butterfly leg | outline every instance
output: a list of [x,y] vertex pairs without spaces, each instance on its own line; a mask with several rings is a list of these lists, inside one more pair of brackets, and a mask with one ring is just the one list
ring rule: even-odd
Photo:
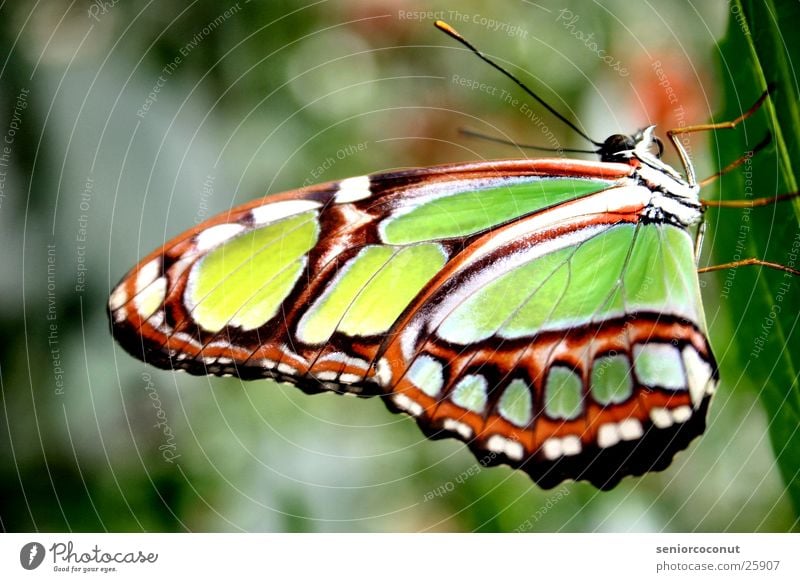
[[800,192],[794,192],[778,195],[751,199],[739,200],[724,200],[718,201],[701,199],[701,204],[705,207],[730,208],[749,208],[766,206],[781,202],[795,199],[800,197]]
[[744,266],[761,266],[792,274],[796,276],[800,276],[800,270],[783,265],[755,258],[749,258],[737,261],[704,267],[698,268],[698,273],[704,273],[732,268],[736,268]]
[[694,246],[695,262],[699,267],[699,264],[704,238],[706,227],[705,216],[703,215],[699,224],[697,230],[695,237]]
[[737,159],[730,163],[724,168],[699,182],[701,188],[706,186],[726,174],[745,163],[768,146],[772,140],[772,136],[769,132],[762,141],[753,148]]
[[[736,127],[743,121],[750,117],[759,110],[774,87],[770,85],[750,108],[734,120],[724,122],[695,125],[671,129],[667,131],[667,135],[676,149],[687,172],[687,180],[691,186],[697,184],[696,176],[689,155],[678,136],[682,134],[686,134],[721,129],[731,129]],[[745,162],[737,160],[739,164]]]

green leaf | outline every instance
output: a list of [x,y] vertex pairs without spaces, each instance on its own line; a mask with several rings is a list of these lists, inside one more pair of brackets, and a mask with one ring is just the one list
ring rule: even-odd
[[[763,108],[736,129],[717,131],[712,145],[720,168],[753,148],[769,131],[773,144],[719,181],[718,192],[722,199],[747,199],[797,191],[800,174],[800,100],[795,62],[800,65],[800,37],[795,29],[800,21],[800,4],[793,0],[732,0],[727,36],[720,48],[720,73],[724,94],[724,106],[714,121],[732,120],[745,112],[771,82],[776,87]],[[773,451],[797,515],[800,510],[800,327],[800,278],[760,267],[748,267],[719,272],[720,308],[730,314],[733,331],[729,346],[715,345],[721,364],[723,390],[753,388],[766,412]],[[800,268],[800,201],[744,210],[709,211],[710,237],[716,263],[754,257]],[[713,196],[713,188],[703,194]]]

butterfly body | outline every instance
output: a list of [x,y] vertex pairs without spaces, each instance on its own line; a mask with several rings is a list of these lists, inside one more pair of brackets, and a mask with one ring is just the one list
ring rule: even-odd
[[328,390],[365,396],[382,394],[391,409],[411,414],[429,437],[458,437],[483,459],[522,468],[545,488],[567,479],[585,479],[602,488],[611,488],[625,475],[661,469],[704,428],[706,409],[719,374],[707,340],[690,229],[702,218],[697,189],[653,154],[652,127],[626,145],[604,153],[602,162],[552,159],[468,163],[356,177],[268,197],[237,207],[175,238],[140,262],[111,293],[109,310],[115,337],[131,354],[159,367],[199,374],[232,375],[246,379],[267,378],[290,382],[311,393]]

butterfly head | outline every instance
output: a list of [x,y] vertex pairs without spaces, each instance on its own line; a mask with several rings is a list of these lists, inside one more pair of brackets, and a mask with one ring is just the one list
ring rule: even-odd
[[[667,193],[673,197],[690,200],[691,207],[697,206],[697,196],[699,188],[692,180],[688,181],[671,166],[663,161],[664,146],[662,141],[654,134],[655,126],[650,126],[632,135],[616,134],[609,137],[602,143],[597,151],[603,162],[634,163],[639,167],[638,172],[640,176],[648,186],[656,190]],[[682,156],[687,175],[694,175],[688,157]]]
[[601,157],[602,162],[625,162],[635,157],[641,159],[643,155],[650,158],[660,159],[664,150],[663,142],[654,135],[655,126],[650,126],[632,135],[620,134],[611,135],[603,142],[597,152]]

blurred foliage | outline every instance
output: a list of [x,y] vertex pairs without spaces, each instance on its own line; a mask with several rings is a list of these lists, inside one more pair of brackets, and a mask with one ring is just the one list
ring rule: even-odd
[[[725,93],[724,106],[717,119],[734,119],[743,113],[771,83],[774,87],[771,98],[764,108],[740,128],[719,133],[718,149],[722,165],[751,150],[768,133],[772,135],[772,147],[756,155],[741,169],[723,177],[719,186],[724,198],[745,199],[798,191],[798,174],[800,155],[800,96],[792,59],[800,54],[800,40],[789,28],[800,19],[800,6],[795,2],[743,2],[736,0],[731,7],[732,16],[720,58]],[[755,391],[767,411],[769,432],[776,458],[796,511],[800,508],[800,373],[797,360],[800,349],[800,283],[794,275],[755,268],[728,271],[719,277],[724,300],[730,302],[735,341],[731,343],[732,356],[723,370],[731,377],[742,378],[741,387]],[[749,257],[759,257],[795,268],[800,268],[800,199],[751,211],[724,211],[713,219],[718,227],[714,234],[715,256],[722,262]]]
[[[203,219],[265,193],[390,168],[527,154],[504,146],[463,138],[456,129],[463,126],[525,142],[540,143],[544,131],[500,94],[503,89],[522,99],[516,89],[431,27],[434,10],[522,76],[596,138],[654,123],[662,128],[704,121],[716,108],[713,52],[730,16],[725,2],[675,2],[656,7],[612,0],[600,4],[511,2],[490,6],[483,2],[341,1],[302,5],[287,1],[201,2],[190,4],[135,1],[112,3],[4,3],[0,9],[0,46],[7,58],[0,69],[0,134],[10,128],[22,89],[30,92],[10,154],[0,206],[0,321],[5,340],[0,343],[0,530],[225,531],[786,531],[796,524],[769,442],[767,418],[753,395],[763,384],[762,374],[739,369],[731,338],[769,313],[753,304],[750,319],[739,320],[741,305],[723,301],[713,277],[705,290],[712,341],[725,374],[706,432],[664,472],[626,481],[606,494],[580,482],[542,491],[524,475],[506,468],[482,469],[465,447],[453,441],[427,442],[410,419],[388,413],[380,400],[351,400],[332,395],[307,396],[288,386],[171,374],[147,367],[116,348],[109,333],[104,304],[111,286],[145,253]],[[564,145],[586,145],[530,103]],[[701,176],[713,171],[700,135],[691,141]],[[736,290],[764,296],[762,282],[740,272]],[[495,94],[458,85],[453,75],[497,86]],[[626,76],[598,59],[598,47],[626,66]],[[766,232],[784,227],[779,214],[766,213]],[[725,221],[711,219],[709,243],[714,245]],[[748,81],[742,103],[760,90]],[[713,144],[721,159],[739,156]],[[179,456],[167,462],[163,450]]]

